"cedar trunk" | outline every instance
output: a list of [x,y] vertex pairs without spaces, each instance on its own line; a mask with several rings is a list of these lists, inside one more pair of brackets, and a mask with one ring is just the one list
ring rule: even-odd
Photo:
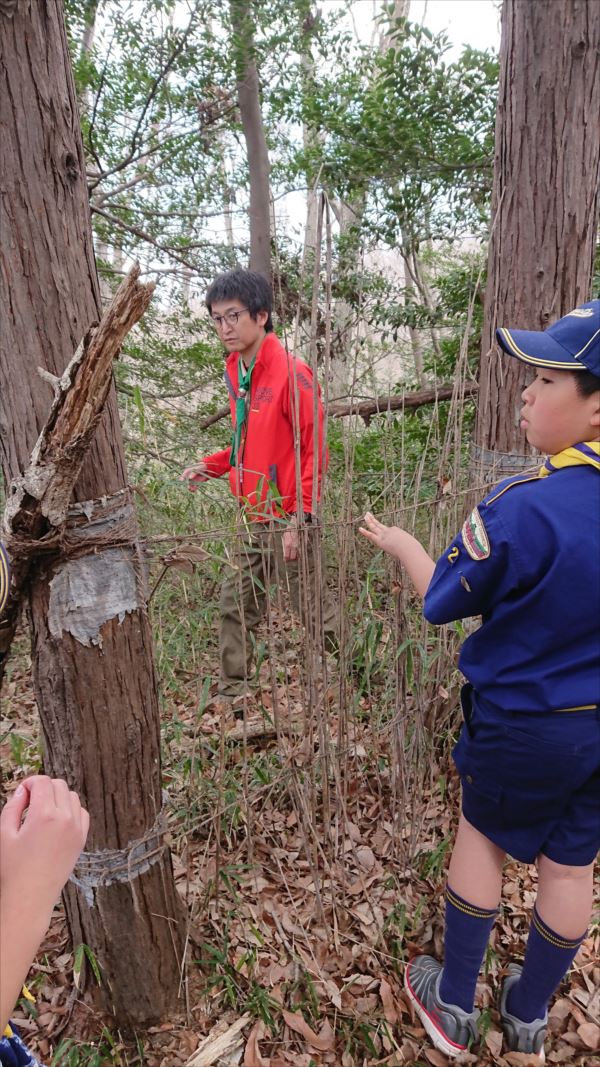
[[518,456],[529,450],[518,424],[521,391],[532,375],[525,365],[500,353],[493,338],[496,325],[539,330],[589,298],[596,236],[600,141],[600,10],[597,3],[580,0],[505,0],[502,12],[499,95],[497,112],[492,219],[480,369],[480,403],[475,435],[482,467],[511,468],[508,454],[515,453],[513,469],[518,469]]
[[[100,294],[94,258],[82,141],[60,0],[21,0],[12,19],[0,15],[0,125],[2,144],[2,269],[0,358],[1,456],[4,476],[8,483],[25,469],[52,402],[52,387],[36,372],[39,366],[59,377],[88,328],[100,319]],[[133,582],[137,599],[121,619],[107,611],[99,629],[101,644],[83,644],[67,631],[57,632],[49,621],[50,581],[65,574],[70,562],[59,553],[34,559],[29,600],[34,685],[42,724],[45,772],[63,777],[79,792],[92,817],[86,852],[125,848],[150,830],[162,806],[158,702],[151,633],[145,602],[136,522],[131,516],[117,555]],[[102,969],[105,996],[120,1026],[142,1026],[163,1016],[174,1004],[178,995],[183,940],[180,910],[168,851],[160,852],[144,873],[101,887],[89,898],[69,883],[64,899],[72,941],[90,946]],[[71,521],[85,534],[91,512],[103,512],[98,498],[114,496],[128,484],[114,385],[74,492],[76,502],[96,502]],[[116,550],[100,547],[85,558],[108,585]],[[78,622],[78,606],[67,602],[72,621]]]

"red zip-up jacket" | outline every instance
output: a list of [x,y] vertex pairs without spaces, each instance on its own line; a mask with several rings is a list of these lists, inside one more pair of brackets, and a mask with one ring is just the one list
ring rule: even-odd
[[[315,499],[319,501],[324,456],[323,439],[323,411],[318,383],[314,382],[312,370],[300,359],[289,354],[273,332],[269,332],[261,344],[252,373],[246,423],[239,452],[237,469],[230,464],[230,447],[204,458],[208,477],[220,477],[228,472],[231,492],[247,505],[252,518],[265,522],[271,514],[292,514],[301,509],[306,515],[313,511],[313,481],[316,446],[318,480]],[[235,427],[235,409],[238,392],[238,375],[239,353],[235,352],[228,355],[224,375],[229,394],[232,421]],[[295,429],[299,439],[300,508],[298,502],[295,447]],[[318,442],[315,433],[315,387],[317,391]]]

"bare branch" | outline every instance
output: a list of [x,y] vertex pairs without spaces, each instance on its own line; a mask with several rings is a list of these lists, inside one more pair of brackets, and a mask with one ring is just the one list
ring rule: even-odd
[[[150,244],[163,254],[175,260],[193,271],[197,271],[197,265],[170,247],[160,244],[156,239],[146,232],[137,227],[127,223],[115,216],[108,213],[97,207],[92,207],[92,211],[104,218],[115,226],[132,234],[133,235]],[[213,242],[201,242],[197,247],[213,247]]]
[[[162,66],[155,78],[137,120],[131,140],[129,152],[119,166],[113,170],[113,174],[116,170],[122,170],[132,162],[139,147],[139,135],[147,113],[158,91],[161,84],[173,66],[176,60],[183,50],[192,30],[201,0],[197,0],[193,8],[188,25],[176,44],[167,60]],[[90,192],[98,185],[101,177],[90,187]]]
[[[92,209],[102,204],[106,200],[122,193],[132,188],[147,179],[150,175],[154,174],[167,162],[176,156],[177,152],[173,152],[163,157],[151,167],[141,171],[137,171],[133,178],[103,192],[101,192],[91,200]],[[108,175],[108,172],[101,176],[102,179]],[[149,157],[143,156],[140,161]]]
[[214,414],[213,414],[202,419],[199,424],[199,430],[205,430],[230,414],[230,406],[228,404],[218,409]]

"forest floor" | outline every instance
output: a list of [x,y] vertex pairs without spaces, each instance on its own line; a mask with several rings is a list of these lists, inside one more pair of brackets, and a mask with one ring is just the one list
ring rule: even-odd
[[[280,731],[279,736],[220,743],[220,713],[208,693],[199,714],[197,678],[182,668],[165,701],[164,775],[172,806],[171,836],[177,885],[190,917],[188,962],[181,1014],[133,1038],[122,1036],[73,984],[73,959],[60,906],[30,975],[35,1007],[20,1004],[14,1016],[28,1042],[45,1063],[63,1067],[98,1067],[103,1064],[155,1067],[236,1067],[398,1067],[402,1064],[443,1067],[447,1058],[431,1047],[402,990],[403,967],[411,955],[425,950],[441,957],[446,866],[459,806],[458,782],[449,760],[433,766],[414,805],[400,822],[390,766],[391,730],[373,730],[371,695],[355,700],[353,719],[340,717],[336,697],[326,700],[329,743],[326,751],[317,734],[307,745],[305,722],[299,733]],[[483,1033],[479,1049],[455,1062],[510,1067],[540,1062],[536,1057],[504,1053],[497,1009],[499,985],[509,959],[521,956],[535,891],[535,869],[511,862],[506,865],[501,914],[495,926],[478,990]],[[570,975],[555,999],[550,1014],[546,1062],[591,1067],[600,1061],[600,925],[597,918]],[[39,731],[24,639],[10,665],[0,738],[6,787],[39,767]],[[302,723],[301,686],[294,687],[292,681],[279,696],[282,713]],[[312,810],[301,787],[320,762],[332,765],[319,777],[326,790]],[[265,682],[261,703],[267,714],[273,705],[273,693]],[[214,653],[206,653],[200,669],[215,672]],[[221,796],[220,823],[215,829],[214,803]]]

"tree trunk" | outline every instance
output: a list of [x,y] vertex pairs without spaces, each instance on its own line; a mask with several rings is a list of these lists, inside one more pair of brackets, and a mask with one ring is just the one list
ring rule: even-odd
[[[332,310],[332,338],[329,368],[329,397],[340,397],[352,394],[357,376],[356,346],[352,344],[356,328],[357,311],[350,301],[339,295],[334,300]],[[365,194],[354,196],[351,203],[340,201],[331,203],[339,229],[339,246],[337,270],[339,278],[343,280],[352,275],[357,276],[360,272],[363,253],[361,227],[366,201]]]
[[270,279],[271,275],[271,251],[270,244],[271,222],[270,195],[270,171],[268,151],[261,110],[259,82],[255,56],[252,15],[249,0],[230,0],[238,99],[247,151],[250,186],[250,269],[263,273]]
[[509,472],[532,462],[518,422],[521,392],[531,373],[523,363],[500,354],[493,339],[496,325],[540,330],[589,297],[596,233],[600,132],[600,18],[597,4],[579,0],[505,0],[502,13],[501,65],[497,115],[492,220],[480,369],[480,401],[476,429],[475,466],[483,477],[488,472]]
[[81,41],[80,54],[81,57],[88,56],[92,48],[94,37],[99,4],[99,0],[86,0],[84,7],[84,24]]
[[383,3],[381,14],[386,14],[389,20],[380,33],[379,49],[382,54],[386,52],[389,48],[394,46],[394,39],[393,34],[397,27],[397,23],[402,19],[408,19],[410,14],[410,0],[393,0],[393,7],[387,2]]
[[[339,296],[334,301],[332,312],[332,340],[329,367],[329,395],[333,397],[349,395],[353,392],[357,374],[356,355],[353,343],[353,336],[356,330],[356,311],[350,302]],[[339,228],[339,239],[340,249],[337,273],[342,278],[346,274],[359,274],[362,251],[361,227],[366,205],[366,193],[354,193],[350,202],[331,202]],[[393,34],[397,20],[408,17],[411,0],[394,0],[393,7],[388,4],[383,5],[380,14],[387,13],[389,20],[379,37],[379,50],[383,55],[393,44]]]
[[[69,884],[64,899],[73,943],[85,942],[95,954],[103,974],[104,991],[119,1025],[142,1026],[164,1015],[177,1001],[183,941],[179,906],[169,855],[162,846],[162,796],[157,689],[137,527],[128,488],[114,386],[77,483],[67,525],[68,541],[79,540],[78,552],[35,557],[30,588],[33,675],[44,740],[44,767],[48,774],[65,777],[91,812],[90,835],[79,868],[79,887]],[[100,319],[100,295],[94,258],[81,135],[60,0],[21,0],[11,21],[0,14],[0,119],[3,136],[2,193],[3,283],[1,295],[0,392],[2,399],[1,459],[5,478],[10,482],[25,470],[52,403],[52,388],[37,372],[38,365],[59,377],[89,327]]]

